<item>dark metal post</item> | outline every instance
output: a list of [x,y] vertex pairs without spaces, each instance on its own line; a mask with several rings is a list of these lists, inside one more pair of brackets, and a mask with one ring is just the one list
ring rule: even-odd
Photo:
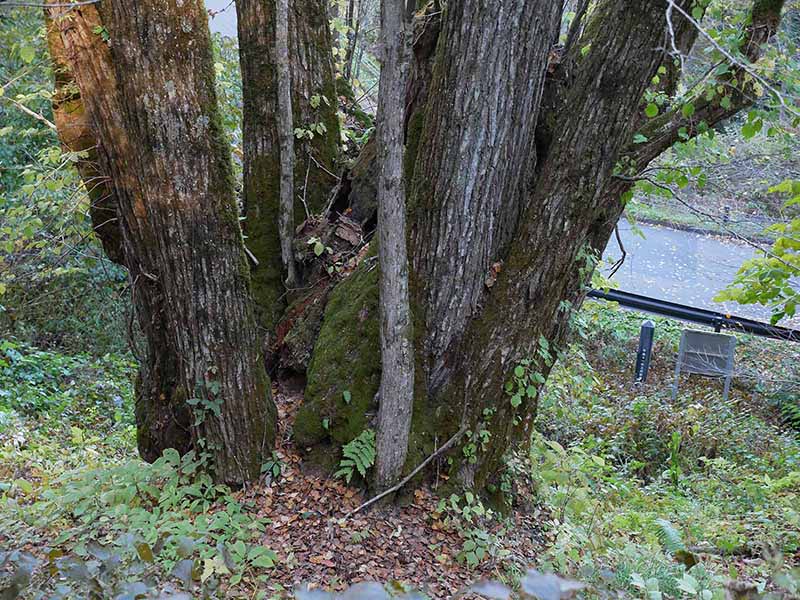
[[651,320],[645,320],[642,324],[640,334],[639,346],[637,354],[635,373],[635,380],[638,384],[646,382],[648,372],[651,358],[655,325]]

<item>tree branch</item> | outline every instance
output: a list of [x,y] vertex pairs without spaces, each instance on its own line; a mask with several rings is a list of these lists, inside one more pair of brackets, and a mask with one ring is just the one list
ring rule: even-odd
[[[772,93],[779,101],[783,107],[787,107],[784,97],[750,66],[739,60],[726,50],[689,14],[673,0],[667,0],[671,7],[716,48],[732,66],[734,70],[718,78],[718,83],[729,87],[732,91],[727,106],[723,106],[720,98],[707,99],[699,88],[690,100],[695,109],[691,117],[684,116],[682,110],[684,102],[677,103],[661,116],[644,122],[640,132],[649,139],[646,143],[629,146],[627,154],[636,169],[640,170],[683,137],[689,138],[698,135],[700,122],[712,126],[734,115],[754,103],[753,84],[744,81],[746,74]],[[764,44],[776,33],[784,0],[777,0],[771,3],[772,10],[768,12],[763,9],[764,0],[754,0],[751,19],[745,38],[740,47],[743,55],[753,64],[760,58]],[[794,115],[798,114],[795,110],[789,109]]]
[[442,454],[455,444],[467,431],[467,427],[463,426],[460,430],[443,445],[421,463],[410,473],[397,484],[365,502],[345,515],[343,519],[346,519],[383,498],[398,491],[423,469],[433,460]]
[[23,112],[26,114],[43,123],[52,130],[56,130],[56,125],[42,115],[30,109],[21,103],[14,99],[7,96],[0,96],[13,104]]

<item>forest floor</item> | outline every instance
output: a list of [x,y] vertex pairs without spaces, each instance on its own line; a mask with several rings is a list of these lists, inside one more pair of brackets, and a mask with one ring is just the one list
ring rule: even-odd
[[264,486],[256,486],[242,494],[243,499],[252,501],[258,517],[270,523],[262,535],[262,543],[276,550],[278,561],[269,583],[273,590],[290,589],[309,583],[338,591],[363,581],[401,582],[406,587],[423,590],[432,598],[449,598],[481,578],[499,579],[524,572],[533,557],[541,553],[548,540],[541,526],[549,512],[541,506],[510,514],[506,520],[494,522],[487,532],[491,537],[502,533],[502,540],[492,556],[471,567],[463,558],[464,539],[439,503],[436,486],[419,488],[399,498],[399,507],[369,509],[347,516],[368,499],[361,488],[346,485],[331,474],[303,467],[302,457],[292,442],[290,433],[296,410],[303,398],[299,395],[275,389],[281,426],[277,453],[282,465],[280,477]]
[[800,440],[792,429],[792,407],[798,407],[798,351],[794,346],[742,335],[737,352],[738,376],[729,399],[723,402],[719,383],[696,377],[683,382],[676,402],[669,389],[680,324],[657,318],[656,348],[648,385],[630,383],[640,315],[589,302],[579,316],[575,341],[551,377],[541,404],[530,456],[509,456],[508,465],[515,509],[507,516],[493,512],[470,493],[446,495],[435,484],[404,493],[398,506],[347,514],[366,500],[361,485],[305,468],[290,436],[292,417],[302,398],[289,390],[275,389],[281,420],[280,441],[260,483],[233,493],[196,475],[197,459],[168,455],[149,466],[136,459],[132,418],[132,378],[135,366],[128,356],[75,354],[36,349],[13,340],[0,341],[0,588],[53,598],[142,593],[181,598],[203,593],[208,597],[283,598],[299,584],[338,591],[360,581],[384,581],[396,592],[418,588],[433,598],[450,598],[482,578],[515,584],[529,566],[586,581],[593,597],[621,593],[649,597],[722,596],[727,580],[740,580],[760,590],[798,590],[800,553]]

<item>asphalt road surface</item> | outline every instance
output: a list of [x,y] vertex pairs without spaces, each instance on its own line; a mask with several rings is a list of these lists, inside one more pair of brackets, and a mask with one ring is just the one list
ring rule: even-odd
[[[637,229],[645,236],[638,235],[627,222],[622,221],[619,227],[622,240],[627,256],[623,265],[613,278],[621,290],[700,308],[719,311],[768,322],[771,314],[769,308],[758,305],[743,305],[733,302],[717,303],[712,298],[731,281],[742,262],[754,256],[756,250],[749,245],[725,238],[656,226],[638,225]],[[616,239],[613,235],[604,255],[604,261],[617,259],[621,253]],[[790,322],[781,321],[781,325],[800,327],[800,320],[796,317]],[[604,265],[604,271],[608,274],[608,267]]]

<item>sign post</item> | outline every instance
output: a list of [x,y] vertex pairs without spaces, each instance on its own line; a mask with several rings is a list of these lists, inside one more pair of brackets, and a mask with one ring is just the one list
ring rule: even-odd
[[641,327],[639,345],[637,355],[635,371],[635,379],[636,383],[644,383],[646,381],[651,359],[655,325],[651,320],[645,320]]

